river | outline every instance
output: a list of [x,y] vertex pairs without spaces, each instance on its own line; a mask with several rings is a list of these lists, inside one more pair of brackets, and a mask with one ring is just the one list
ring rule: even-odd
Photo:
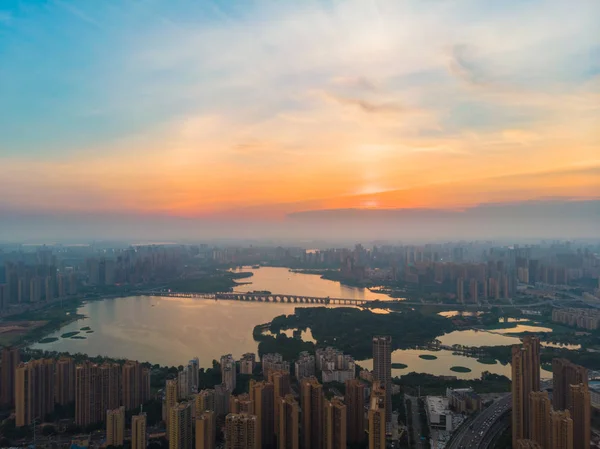
[[[293,313],[294,309],[305,305],[281,303],[259,303],[182,298],[134,296],[85,303],[77,310],[87,318],[68,324],[47,337],[59,338],[55,342],[33,344],[33,348],[131,359],[166,365],[180,365],[195,357],[199,357],[201,366],[208,367],[222,355],[230,353],[236,358],[247,352],[257,352],[257,344],[251,335],[255,325],[271,321],[276,316]],[[389,296],[363,289],[344,286],[316,275],[289,272],[287,268],[264,268],[248,270],[255,275],[242,281],[251,283],[238,286],[235,291],[267,290],[274,293],[343,298],[390,300]],[[510,376],[510,366],[481,364],[475,359],[453,354],[449,351],[434,352],[415,350],[402,350],[393,352],[393,361],[408,364],[408,369],[394,371],[394,376],[413,371],[457,376],[463,378],[478,378],[484,370]],[[460,331],[466,333],[452,333],[440,338],[445,345],[457,343],[475,346],[482,341],[483,334],[472,331]],[[485,344],[508,344],[518,339],[506,335],[486,334]],[[78,331],[83,327],[89,327],[92,332],[80,331],[81,339],[61,338],[61,334]],[[464,366],[471,369],[471,373],[456,373],[449,370],[453,366]],[[425,354],[436,354],[438,360],[423,360],[417,356]],[[370,368],[373,362],[368,360],[358,363]]]

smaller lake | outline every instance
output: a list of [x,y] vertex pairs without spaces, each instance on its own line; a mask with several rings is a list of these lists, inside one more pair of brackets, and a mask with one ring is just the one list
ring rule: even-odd
[[[475,379],[480,378],[482,373],[486,371],[494,374],[503,375],[511,379],[511,364],[504,365],[497,363],[493,365],[485,364],[478,362],[476,358],[455,354],[451,351],[447,350],[434,351],[428,350],[406,349],[408,350],[397,350],[392,353],[392,363],[402,363],[409,366],[405,369],[392,369],[392,376],[401,376],[410,372],[427,373],[435,375],[454,376],[463,379]],[[371,370],[373,369],[373,358],[361,361],[357,361],[357,364],[364,368]],[[449,370],[454,366],[463,366],[472,370],[468,373],[459,373]],[[541,369],[541,377],[545,379],[552,378],[552,372]],[[426,360],[418,357],[422,355],[429,355],[437,357],[435,360]]]

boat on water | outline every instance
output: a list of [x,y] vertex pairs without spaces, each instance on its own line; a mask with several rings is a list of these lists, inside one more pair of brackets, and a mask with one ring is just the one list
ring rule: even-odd
[[259,265],[254,265],[253,264],[252,269],[259,269],[262,267]]

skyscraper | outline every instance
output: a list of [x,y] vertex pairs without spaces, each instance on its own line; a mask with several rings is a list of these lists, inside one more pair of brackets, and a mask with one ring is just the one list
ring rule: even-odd
[[297,402],[290,393],[283,398],[279,399],[279,414],[278,445],[278,449],[299,449],[299,406]]
[[165,413],[166,435],[170,439],[170,420],[171,416],[170,412],[173,407],[177,404],[178,400],[178,383],[176,379],[169,379],[166,381],[165,394],[165,400],[164,407]]
[[569,401],[570,405],[569,411],[573,422],[573,433],[574,437],[573,444],[573,449],[589,449],[591,436],[591,402],[590,393],[587,384],[582,384],[570,385],[570,397]]
[[557,358],[552,360],[553,382],[553,396],[552,401],[554,410],[561,410],[570,409],[570,393],[569,386],[579,384],[588,385],[588,370],[581,366],[574,364],[566,359],[561,359]]
[[137,408],[149,399],[150,387],[150,374],[148,369],[136,361],[128,361],[123,365],[122,372],[122,403],[126,410],[131,410]]
[[258,442],[259,426],[258,420],[255,415],[235,414],[229,414],[226,418],[226,438],[225,449],[262,449]]
[[20,363],[16,370],[15,389],[15,423],[17,427],[29,425],[36,419],[41,422],[44,418],[46,414],[51,413],[54,409],[54,360],[50,359],[40,359],[31,361],[27,363]]
[[324,449],[346,449],[347,445],[347,408],[340,398],[335,398],[331,401],[325,401],[324,408]]
[[385,402],[386,423],[391,423],[392,410],[391,409],[391,360],[392,338],[389,336],[375,336],[373,339],[373,376],[374,380],[379,381],[384,389],[385,393]]
[[552,444],[551,449],[573,449],[573,423],[568,410],[563,411],[551,411],[552,433],[551,440]]
[[183,403],[178,403],[169,410],[169,449],[191,449],[193,441],[192,434],[192,405],[188,402],[181,402]]
[[464,282],[463,278],[458,278],[457,281],[457,289],[456,287],[457,293],[457,301],[460,303],[464,303]]
[[345,384],[346,388],[345,393],[345,401],[347,408],[347,422],[348,442],[351,444],[361,443],[364,439],[365,433],[364,410],[364,385],[359,379],[354,379],[350,380],[347,380]]
[[216,439],[216,419],[214,411],[204,411],[201,415],[196,417],[196,442],[195,449],[215,449]]
[[259,447],[266,449],[275,447],[275,433],[274,424],[275,420],[274,395],[274,387],[272,383],[264,381],[258,382],[250,380],[250,398],[254,405],[254,410],[258,424],[257,439]]
[[369,438],[369,449],[386,449],[386,423],[385,419],[386,415],[385,405],[386,401],[386,394],[385,389],[380,381],[373,382],[368,412]]
[[295,374],[296,378],[300,381],[306,377],[311,377],[315,375],[315,355],[310,354],[306,351],[304,351],[299,354],[298,359],[295,363]]
[[83,364],[76,366],[75,373],[76,380],[75,395],[75,423],[81,427],[85,427],[100,421],[104,418],[99,415],[100,411],[99,402],[99,379],[98,366],[86,360]]
[[75,400],[75,365],[73,359],[66,357],[61,357],[56,364],[55,389],[55,400],[57,404],[63,405],[67,405]]
[[121,377],[121,368],[119,364],[113,363],[105,363],[99,367],[99,380],[100,388],[99,405],[101,413],[105,413],[109,410],[117,410],[120,405]]
[[221,356],[220,361],[222,377],[222,381],[228,389],[232,392],[235,390],[237,383],[236,384],[237,376],[236,367],[236,363],[231,354],[226,354],[228,355]]
[[539,392],[540,391],[530,393],[530,413],[531,425],[530,440],[537,442],[542,448],[550,447],[551,426],[550,415],[552,409],[549,397],[547,391]]
[[11,407],[15,406],[15,371],[20,362],[20,352],[18,348],[5,347],[2,351],[2,370],[1,372],[2,380],[0,384],[1,390],[1,401],[3,405]]
[[125,409],[123,406],[106,412],[106,442],[107,446],[122,446],[124,440],[125,418]]
[[517,447],[517,440],[530,438],[530,392],[540,390],[540,343],[538,338],[528,336],[523,339],[523,346],[514,345],[512,349],[512,401],[513,405],[512,418],[512,428],[513,446]]
[[302,431],[302,449],[323,449],[323,391],[322,386],[315,377],[304,378],[301,384]]
[[254,353],[245,353],[240,360],[240,373],[249,375],[253,374],[254,368],[256,364],[256,357]]
[[196,397],[196,417],[200,416],[204,411],[216,411],[215,396],[215,389],[206,389],[199,392]]
[[145,413],[141,413],[132,417],[131,432],[131,437],[132,441],[131,445],[131,449],[146,449],[147,443],[147,437],[146,433],[147,423],[147,418]]
[[281,370],[271,370],[267,379],[274,385],[274,406],[275,420],[274,427],[276,436],[279,430],[279,417],[280,419],[279,407],[281,403],[280,399],[284,398],[290,391],[290,376],[289,372]]

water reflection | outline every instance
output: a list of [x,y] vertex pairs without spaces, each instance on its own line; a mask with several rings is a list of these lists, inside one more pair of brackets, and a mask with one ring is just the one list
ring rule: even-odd
[[278,294],[303,295],[319,297],[378,300],[387,301],[395,299],[385,294],[372,292],[370,289],[346,286],[334,281],[323,279],[318,275],[307,274],[292,272],[287,268],[277,267],[265,267],[257,268],[245,267],[237,271],[252,272],[252,277],[241,279],[240,282],[250,282],[234,288],[237,292],[268,291]]
[[[448,350],[433,351],[425,350],[407,349],[409,350],[397,350],[392,353],[392,363],[402,363],[409,366],[405,369],[392,369],[392,376],[401,376],[410,372],[427,373],[435,375],[455,376],[462,379],[473,379],[480,378],[484,370],[494,374],[504,375],[511,378],[511,368],[510,364],[504,365],[497,363],[493,365],[485,364],[478,362],[476,358],[469,357],[462,355],[456,354]],[[369,359],[357,362],[362,367],[371,370],[373,369],[373,359]],[[459,373],[449,370],[454,366],[461,366],[472,370],[468,373]],[[541,368],[541,378],[546,379],[552,377],[552,373]],[[425,360],[420,358],[419,355],[431,355],[437,357],[435,360]]]

